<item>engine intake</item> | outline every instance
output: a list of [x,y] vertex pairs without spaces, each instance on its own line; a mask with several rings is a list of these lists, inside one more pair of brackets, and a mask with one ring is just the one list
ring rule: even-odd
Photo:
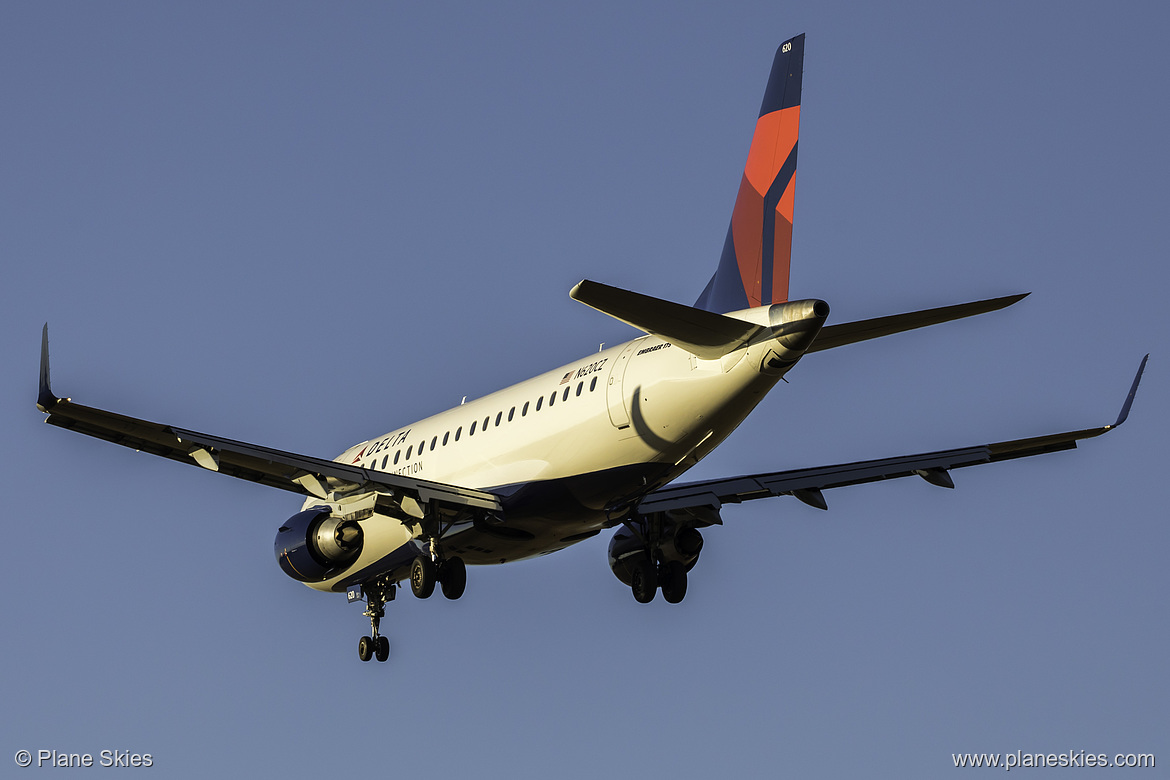
[[337,574],[358,559],[365,539],[361,527],[355,520],[346,520],[333,516],[329,507],[314,507],[294,515],[279,528],[275,541],[275,553],[282,570],[290,577],[302,582],[320,582]]

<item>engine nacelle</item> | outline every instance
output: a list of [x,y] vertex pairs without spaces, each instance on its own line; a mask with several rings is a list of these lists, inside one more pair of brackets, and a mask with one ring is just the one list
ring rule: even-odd
[[338,574],[355,561],[361,553],[364,537],[361,526],[355,520],[346,520],[333,516],[329,507],[314,507],[294,515],[279,528],[275,541],[275,552],[282,570],[289,576],[301,582],[320,582]]
[[[609,565],[615,576],[627,586],[632,584],[631,576],[634,562],[646,558],[648,554],[646,541],[647,533],[644,525],[639,524],[639,534],[635,534],[626,526],[619,527],[611,539],[608,549]],[[698,530],[691,526],[678,526],[661,544],[658,551],[662,562],[680,561],[689,572],[697,561],[703,545],[703,539]]]

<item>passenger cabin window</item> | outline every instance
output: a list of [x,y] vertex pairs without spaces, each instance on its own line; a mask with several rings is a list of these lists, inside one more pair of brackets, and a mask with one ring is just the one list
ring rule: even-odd
[[495,420],[495,426],[498,426],[497,427],[501,424],[502,418],[502,411],[497,413]]
[[435,448],[437,444],[438,439],[436,435],[435,437],[432,438],[430,446],[430,450],[433,451]]
[[388,461],[389,456],[387,452],[387,455],[384,456],[382,460],[381,469],[383,470],[386,468]]
[[447,446],[450,433],[449,431],[448,431],[444,433],[444,434],[442,442],[442,446]]
[[485,418],[483,422],[482,429],[485,430],[488,428],[490,419],[490,415],[486,417]]
[[543,396],[539,396],[535,408],[537,412],[541,409],[543,401]]
[[576,396],[580,396],[582,392],[584,384],[583,381],[578,383],[575,393]]
[[566,387],[563,392],[562,401],[568,400],[567,399],[569,395],[570,389],[571,388],[567,387]]
[[406,460],[410,460],[413,447],[413,445],[409,446],[406,452],[405,458]]
[[473,421],[473,422],[469,430],[469,436],[473,436],[476,430],[477,425],[479,421]]
[[462,429],[460,425],[457,429],[455,433],[455,437],[454,437],[456,442],[459,441]]
[[549,404],[550,408],[551,407],[555,404],[556,396],[557,395],[555,391],[550,395]]
[[399,462],[401,454],[401,450],[397,450],[395,454],[393,462],[395,465]]
[[516,410],[514,406],[510,409],[507,420],[510,422],[513,420],[514,414]]
[[597,378],[596,376],[591,380],[590,387],[590,392],[593,392],[595,390],[597,382]]

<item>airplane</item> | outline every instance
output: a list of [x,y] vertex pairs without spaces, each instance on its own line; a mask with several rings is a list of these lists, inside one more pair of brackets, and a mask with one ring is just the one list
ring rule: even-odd
[[1076,448],[1076,441],[1104,434],[1126,422],[1148,355],[1142,361],[1118,417],[1111,425],[921,454],[678,484],[674,481],[716,448],[806,354],[1002,309],[1020,301],[1027,293],[840,324],[828,324],[829,305],[820,299],[789,299],[788,288],[805,37],[800,35],[783,42],[776,52],[716,271],[692,307],[587,280],[573,286],[569,297],[643,331],[638,338],[578,359],[496,392],[356,444],[332,460],[287,452],[75,404],[50,388],[47,322],[43,330],[37,406],[50,424],[152,454],[305,496],[301,510],[279,525],[274,555],[286,575],[318,591],[347,594],[349,602],[364,602],[372,631],[359,639],[359,659],[386,661],[391,647],[379,624],[400,583],[408,580],[414,596],[427,599],[438,585],[446,599],[458,599],[465,591],[468,565],[498,565],[552,553],[615,528],[607,549],[610,569],[639,602],[684,600],[688,578],[704,547],[703,530],[722,523],[725,504],[786,495],[818,509],[827,509],[824,490],[914,475],[933,485],[953,489],[952,469]]

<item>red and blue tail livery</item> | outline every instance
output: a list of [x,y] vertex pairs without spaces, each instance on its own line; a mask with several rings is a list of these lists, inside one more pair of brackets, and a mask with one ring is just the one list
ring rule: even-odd
[[718,268],[696,303],[697,308],[720,313],[787,301],[793,219],[795,178],[805,35],[801,34],[781,44],[777,50],[747,159]]

